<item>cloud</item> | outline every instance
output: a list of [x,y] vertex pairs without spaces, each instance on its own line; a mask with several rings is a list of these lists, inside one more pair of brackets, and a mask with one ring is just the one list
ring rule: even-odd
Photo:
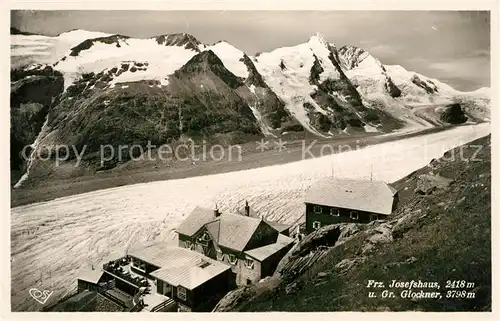
[[377,45],[366,45],[365,49],[373,55],[376,56],[381,56],[377,58],[379,58],[383,59],[384,57],[389,56],[393,56],[397,54],[399,49],[395,46],[388,45],[384,44],[379,44]]

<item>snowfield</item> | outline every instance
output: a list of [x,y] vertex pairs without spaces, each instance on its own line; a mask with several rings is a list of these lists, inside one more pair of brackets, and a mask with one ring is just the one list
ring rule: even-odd
[[[433,134],[371,146],[367,148],[285,164],[243,171],[134,185],[98,191],[15,208],[11,210],[12,307],[13,311],[30,311],[39,309],[43,306],[31,298],[28,292],[30,288],[54,291],[48,303],[54,302],[76,286],[76,277],[80,269],[98,264],[109,257],[125,253],[129,246],[151,241],[175,242],[174,230],[185,216],[196,206],[214,207],[215,201],[223,211],[235,211],[241,209],[246,199],[251,207],[265,217],[292,224],[298,221],[304,213],[303,199],[305,191],[315,181],[334,172],[337,177],[369,178],[372,167],[374,179],[392,182],[429,163],[432,158],[441,157],[445,151],[484,136],[490,133],[490,123],[470,126],[463,126]],[[330,148],[324,148],[326,155]]]
[[12,67],[17,67],[26,63],[24,62],[45,63],[51,64],[56,62],[60,59],[73,47],[88,39],[100,37],[110,36],[110,34],[99,32],[80,30],[71,30],[54,37],[38,35],[11,35],[11,53]]
[[303,106],[306,102],[310,104],[320,113],[326,114],[326,110],[320,107],[310,95],[315,92],[316,86],[310,84],[309,80],[311,68],[317,58],[324,71],[319,75],[321,82],[329,78],[338,79],[339,75],[335,67],[328,57],[329,51],[326,43],[321,35],[315,34],[310,38],[308,42],[296,46],[279,48],[269,52],[262,53],[256,57],[252,57],[253,63],[268,85],[285,104],[285,108],[297,119],[304,128],[318,136],[325,136],[310,125],[310,120],[307,114],[307,110]]

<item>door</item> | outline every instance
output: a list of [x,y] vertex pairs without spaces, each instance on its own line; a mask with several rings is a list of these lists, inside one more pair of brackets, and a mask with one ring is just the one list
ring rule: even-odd
[[172,297],[172,293],[173,287],[169,284],[165,282],[162,284],[164,284],[163,289],[163,295],[167,296],[171,298]]

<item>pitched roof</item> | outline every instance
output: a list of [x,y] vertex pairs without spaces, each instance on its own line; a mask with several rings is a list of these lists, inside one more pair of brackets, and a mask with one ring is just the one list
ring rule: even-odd
[[257,216],[255,212],[250,209],[251,216],[247,216],[243,214],[234,214],[224,213],[216,218],[213,210],[206,208],[196,207],[178,227],[177,232],[188,236],[192,236],[200,230],[204,226],[209,232],[216,243],[221,246],[238,251],[243,251],[261,222],[264,221],[279,232],[283,231],[290,227],[286,224],[265,220]]
[[[252,207],[250,207],[248,216],[259,219],[262,217],[263,220],[281,233],[283,231],[289,228],[292,225],[277,222],[268,220],[264,218],[255,211],[254,211]],[[246,209],[239,209],[238,208],[237,213],[244,216],[247,216],[245,210]]]
[[396,190],[390,188],[385,182],[364,180],[344,179],[328,177],[320,180],[311,186],[306,195],[305,203],[309,203],[334,207],[350,209],[388,215],[392,212],[394,192]]
[[206,224],[214,220],[215,218],[214,210],[197,206],[184,220],[180,225],[177,230],[178,233],[190,236],[194,235],[197,231]]
[[178,247],[172,247],[162,243],[158,243],[144,248],[136,248],[129,252],[130,255],[144,261],[159,267],[159,269],[152,272],[150,275],[160,279],[174,286],[182,286],[191,290],[195,288],[230,268],[229,266],[211,259],[197,252]]
[[262,262],[262,261],[276,253],[284,248],[294,242],[294,239],[281,234],[280,233],[276,242],[265,246],[253,249],[245,252],[248,255],[257,260]]
[[249,241],[259,225],[262,221],[261,219],[235,214],[228,214],[226,213],[219,216],[220,224],[219,240],[218,244],[221,246],[238,251],[242,251]]
[[267,223],[272,227],[277,230],[277,231],[281,233],[282,232],[289,228],[290,228],[291,225],[278,222],[274,221],[263,220]]
[[218,244],[219,240],[220,232],[220,221],[218,218],[212,222],[206,224],[205,226],[214,241]]

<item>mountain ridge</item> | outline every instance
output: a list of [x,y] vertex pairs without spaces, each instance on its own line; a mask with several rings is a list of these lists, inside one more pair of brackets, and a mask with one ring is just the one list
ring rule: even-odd
[[[338,47],[316,32],[303,43],[250,56],[224,40],[207,46],[188,33],[167,34],[145,38],[139,38],[80,30],[73,30],[54,37],[19,35],[10,36],[21,45],[11,50],[12,58],[28,56],[36,60],[38,56],[30,49],[31,37],[66,54],[53,56],[53,63],[43,61],[16,69],[11,73],[28,78],[49,68],[63,78],[64,88],[49,91],[53,96],[51,102],[26,101],[22,107],[30,103],[39,103],[36,128],[40,128],[40,116],[47,124],[37,137],[40,146],[72,143],[80,146],[89,141],[106,143],[101,137],[113,137],[112,143],[127,143],[123,138],[144,144],[152,134],[158,143],[180,138],[209,139],[212,143],[246,141],[249,135],[279,137],[290,132],[301,132],[324,138],[363,133],[387,133],[397,130],[412,130],[444,125],[449,117],[441,117],[448,107],[454,105],[452,114],[456,119],[476,122],[489,120],[489,89],[484,89],[469,93],[460,92],[443,83],[395,65],[386,65],[363,49],[351,46]],[[27,173],[29,167],[43,176],[56,170],[50,166],[37,169],[37,162],[30,162],[28,167],[20,158],[14,165],[22,172]],[[118,126],[111,126],[114,132],[106,134],[104,124],[112,124],[133,116],[119,116],[126,110],[142,117]],[[14,138],[19,146],[33,144],[24,137],[34,137],[31,133]],[[12,78],[11,96],[21,95],[16,86],[17,79]],[[87,165],[96,170],[95,160],[87,159]],[[89,113],[99,112],[103,119],[97,119]],[[16,133],[20,125],[15,120],[12,125]]]

